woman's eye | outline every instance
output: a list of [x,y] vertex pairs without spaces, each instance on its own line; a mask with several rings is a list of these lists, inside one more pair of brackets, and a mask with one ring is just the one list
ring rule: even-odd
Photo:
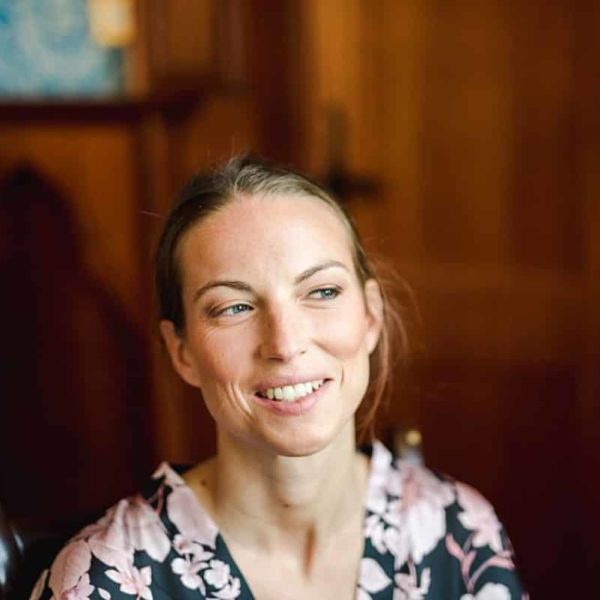
[[341,291],[338,287],[325,287],[324,288],[320,288],[313,291],[308,295],[315,298],[324,300],[331,299],[335,298],[340,295]]
[[215,316],[234,316],[248,311],[252,309],[252,307],[246,304],[239,303],[227,307],[223,309],[215,311]]

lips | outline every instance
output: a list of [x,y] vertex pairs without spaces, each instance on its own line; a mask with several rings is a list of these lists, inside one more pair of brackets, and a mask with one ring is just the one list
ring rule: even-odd
[[293,402],[310,394],[319,389],[325,381],[323,378],[317,380],[313,380],[278,386],[268,387],[258,391],[257,395],[262,398],[276,401],[287,402]]
[[[308,414],[319,401],[333,380],[327,378],[321,379],[300,381],[297,377],[294,382],[288,378],[284,386],[281,379],[275,382],[281,385],[273,385],[272,380],[269,387],[262,387],[254,395],[254,401],[275,414],[281,416],[296,416]],[[283,397],[277,399],[276,394]]]

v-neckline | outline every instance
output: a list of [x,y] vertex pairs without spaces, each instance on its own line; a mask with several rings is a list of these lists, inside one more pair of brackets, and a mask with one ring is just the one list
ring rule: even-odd
[[[240,594],[235,600],[255,600],[255,597],[247,580],[234,558],[216,523],[190,485],[182,478],[187,468],[186,466],[163,463],[159,469],[162,473],[168,486],[172,488],[177,487],[188,495],[188,505],[196,514],[192,516],[195,522],[202,523],[207,530],[207,539],[214,539],[214,559],[220,560],[230,567],[233,576],[237,577],[240,582]],[[362,527],[363,538],[361,558],[356,576],[356,595],[358,599],[361,571],[360,564],[367,556],[367,546],[365,538],[365,531],[368,514],[367,504],[369,495],[374,493],[375,489],[385,484],[385,476],[392,461],[392,456],[388,449],[376,439],[371,446],[363,446],[357,449],[369,459],[366,487],[364,491]],[[185,531],[179,531],[180,534],[186,535]],[[200,542],[206,543],[205,539]]]

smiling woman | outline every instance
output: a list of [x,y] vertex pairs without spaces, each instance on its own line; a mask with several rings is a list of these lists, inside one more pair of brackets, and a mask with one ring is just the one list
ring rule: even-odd
[[[180,258],[194,225],[203,224],[207,233],[214,232],[218,238],[199,251],[204,265],[214,255],[231,251],[235,265],[244,273],[247,257],[239,242],[243,238],[238,231],[218,230],[218,224],[208,218],[236,200],[244,200],[245,204],[234,211],[239,215],[241,228],[249,238],[250,251],[260,244],[264,252],[273,258],[286,249],[298,259],[302,255],[290,248],[292,242],[306,252],[308,238],[314,228],[314,220],[319,221],[325,215],[320,234],[330,243],[331,232],[337,232],[342,243],[346,263],[329,257],[322,259],[322,264],[306,265],[303,271],[294,274],[298,285],[327,267],[337,266],[357,278],[362,287],[370,280],[369,289],[377,280],[374,266],[365,253],[354,225],[342,207],[324,190],[301,174],[269,165],[255,159],[246,157],[231,160],[220,172],[194,177],[182,191],[166,225],[157,256],[156,282],[161,318],[172,323],[175,332],[180,334],[185,330],[187,313],[184,309],[184,292],[183,267]],[[406,337],[402,322],[384,286],[379,285],[381,318],[380,339],[371,357],[369,386],[357,420],[359,440],[368,439],[372,432],[372,426],[377,409],[386,395],[391,377],[391,362],[406,354]],[[247,276],[227,281],[215,281],[208,279],[194,293],[195,300],[214,287],[226,287],[239,292],[252,292]],[[277,227],[268,227],[276,218],[268,203],[278,198],[279,213],[285,198],[290,215],[282,214],[283,221]],[[312,297],[339,294],[335,287],[330,291],[314,291]],[[228,312],[250,310],[241,306],[226,306]],[[267,271],[267,261],[257,265]],[[261,232],[265,229],[272,234],[267,238]],[[185,265],[194,264],[193,256],[191,261],[183,261]],[[302,216],[303,209],[307,209],[311,214]],[[298,232],[297,238],[292,240],[292,232]],[[278,232],[281,238],[273,237]]]
[[[345,428],[353,444],[354,434],[353,416],[366,392],[369,376],[369,357],[377,344],[383,318],[379,287],[373,278],[362,284],[354,268],[351,242],[344,224],[329,206],[312,196],[272,192],[265,194],[240,193],[238,198],[188,229],[181,237],[178,250],[184,321],[178,332],[173,319],[162,319],[161,329],[175,368],[184,380],[201,390],[207,406],[217,423],[220,445],[240,442],[285,456],[308,456],[328,446]],[[311,385],[310,393],[305,395],[306,383]],[[323,384],[312,390],[312,381]],[[271,388],[273,399],[267,398]]]
[[[406,348],[397,314],[364,251],[351,220],[330,195],[303,176],[246,156],[231,160],[221,171],[196,177],[184,190],[167,221],[157,256],[156,281],[160,304],[160,329],[176,372],[199,391],[217,425],[217,455],[184,471],[162,464],[145,493],[119,502],[99,522],[81,532],[60,553],[51,569],[43,574],[31,598],[112,598],[329,599],[520,599],[525,597],[516,574],[510,543],[491,506],[470,487],[396,459],[371,435],[372,420],[388,383],[394,337]],[[369,444],[357,449],[357,430]]]

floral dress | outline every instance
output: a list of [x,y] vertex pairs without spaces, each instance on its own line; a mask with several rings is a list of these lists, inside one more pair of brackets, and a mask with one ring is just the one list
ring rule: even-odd
[[[371,458],[364,522],[364,549],[357,577],[356,600],[523,600],[527,598],[516,573],[510,543],[490,504],[471,487],[397,459],[379,442],[367,451]],[[156,472],[145,493],[120,501],[96,523],[84,529],[69,542],[57,556],[51,568],[42,573],[29,600],[251,600],[253,596],[243,574],[237,566],[215,524],[175,468],[163,463]]]

